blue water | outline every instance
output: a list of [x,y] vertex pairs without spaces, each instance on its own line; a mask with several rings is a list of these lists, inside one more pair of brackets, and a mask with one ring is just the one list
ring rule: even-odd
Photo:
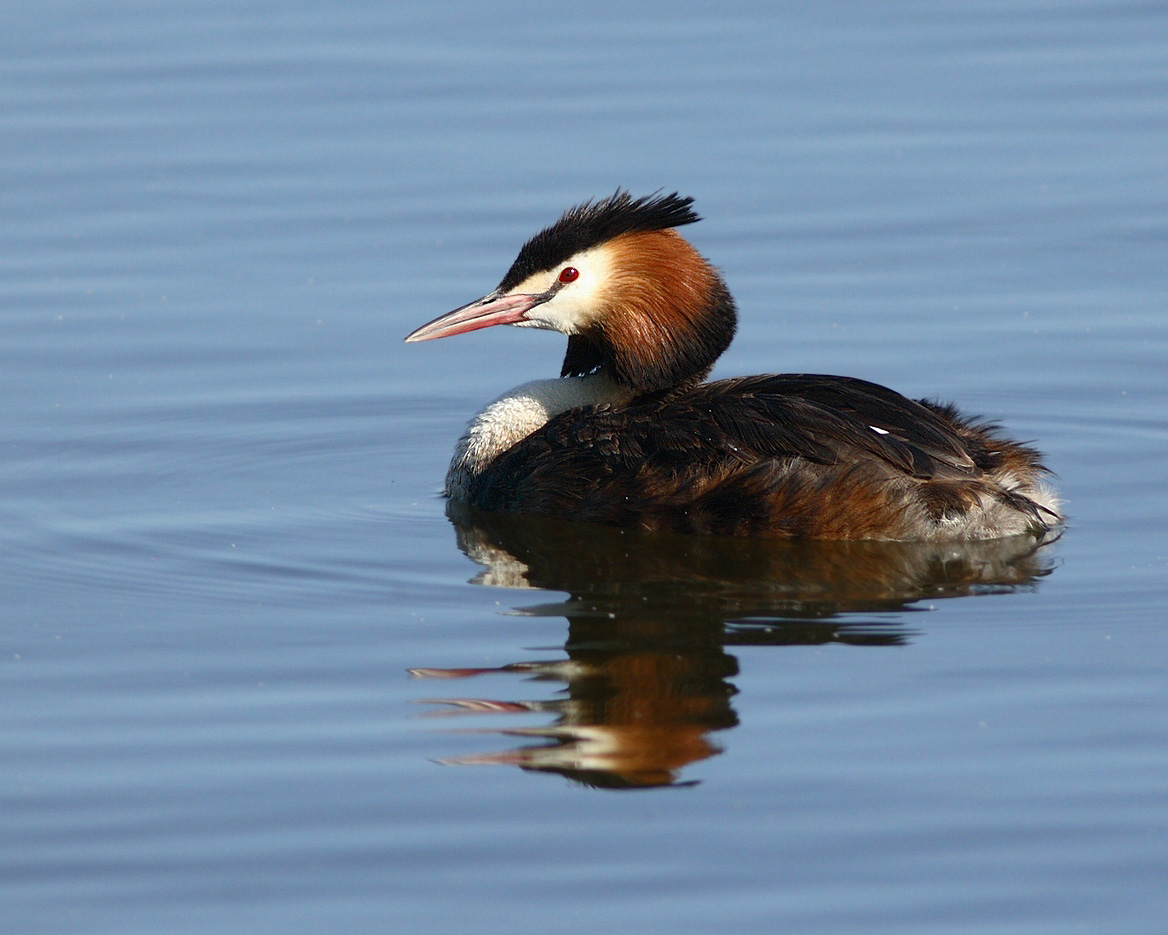
[[[457,932],[1154,933],[1165,929],[1168,869],[1168,15],[1158,4],[1037,2],[930,4],[474,4],[56,2],[11,1],[0,10],[0,925],[12,933]],[[690,193],[706,220],[685,232],[723,271],[741,307],[741,331],[715,375],[801,370],[856,375],[992,416],[1045,450],[1071,519],[1064,537],[1040,550],[803,547],[682,540],[454,515],[437,494],[454,441],[472,412],[512,384],[558,372],[562,337],[503,328],[421,346],[399,343],[412,328],[494,287],[524,239],[574,203],[620,187]]]

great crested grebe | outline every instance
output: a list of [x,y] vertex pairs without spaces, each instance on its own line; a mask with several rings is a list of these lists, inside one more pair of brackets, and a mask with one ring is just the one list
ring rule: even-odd
[[496,290],[413,331],[406,342],[432,340],[500,324],[556,330],[569,336],[560,379],[528,382],[506,393],[477,415],[458,444],[446,479],[445,494],[484,509],[534,513],[607,524],[698,533],[786,538],[921,540],[983,539],[1049,531],[1063,521],[1035,449],[999,437],[993,426],[964,418],[951,406],[912,400],[880,385],[849,377],[806,374],[760,375],[702,383],[735,334],[735,303],[719,273],[673,228],[698,221],[691,199],[674,194],[634,198],[620,190],[608,198],[576,206],[525,244]]

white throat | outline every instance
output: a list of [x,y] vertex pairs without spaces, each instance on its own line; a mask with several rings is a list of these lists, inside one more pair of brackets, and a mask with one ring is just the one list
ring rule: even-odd
[[538,380],[523,384],[509,391],[491,403],[475,416],[457,445],[445,482],[445,495],[460,499],[468,499],[471,481],[505,451],[543,426],[552,418],[571,409],[587,405],[624,403],[632,397],[632,391],[615,384],[603,373],[588,376]]

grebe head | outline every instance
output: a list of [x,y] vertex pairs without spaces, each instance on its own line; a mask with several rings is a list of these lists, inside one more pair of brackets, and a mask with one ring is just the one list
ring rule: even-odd
[[528,240],[496,290],[419,328],[404,339],[408,342],[437,339],[500,324],[556,330],[570,337],[561,376],[579,376],[603,370],[615,383],[642,394],[702,380],[733,337],[736,319],[733,299],[716,270],[672,228],[700,220],[691,209],[692,199],[674,194],[635,199],[620,189],[611,197],[573,207],[555,223]]

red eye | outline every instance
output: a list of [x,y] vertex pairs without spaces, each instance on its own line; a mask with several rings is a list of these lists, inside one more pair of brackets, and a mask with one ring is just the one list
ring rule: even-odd
[[576,280],[579,276],[579,271],[573,267],[565,267],[560,273],[558,278],[561,283],[570,283]]

